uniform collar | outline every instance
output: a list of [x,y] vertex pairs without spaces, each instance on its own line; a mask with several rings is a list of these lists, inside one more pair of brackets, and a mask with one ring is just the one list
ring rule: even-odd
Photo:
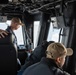
[[41,60],[41,62],[45,63],[46,64],[50,67],[54,67],[59,68],[56,64],[54,60],[52,59],[43,57]]

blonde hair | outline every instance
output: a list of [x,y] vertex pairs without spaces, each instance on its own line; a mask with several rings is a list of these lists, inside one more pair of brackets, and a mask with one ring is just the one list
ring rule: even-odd
[[11,21],[11,22],[15,23],[19,23],[20,25],[24,25],[23,24],[20,19],[21,18],[16,17],[13,17]]

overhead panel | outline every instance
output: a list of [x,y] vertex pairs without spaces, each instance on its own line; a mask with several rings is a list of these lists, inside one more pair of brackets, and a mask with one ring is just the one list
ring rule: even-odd
[[0,0],[0,4],[8,4],[9,1],[7,0]]

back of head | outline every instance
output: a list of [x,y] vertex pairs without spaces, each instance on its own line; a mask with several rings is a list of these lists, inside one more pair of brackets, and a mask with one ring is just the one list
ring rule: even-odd
[[63,44],[59,43],[54,43],[50,44],[47,48],[46,53],[47,58],[55,59],[64,55],[69,56],[73,54],[73,50],[70,48],[66,48]]
[[[7,33],[9,34],[4,37],[6,38],[0,38],[0,73],[2,73],[3,75],[7,74],[5,75],[16,75],[17,71],[17,49],[14,45],[13,42],[13,38],[11,33]],[[3,68],[4,65],[5,68]],[[13,61],[13,62],[12,63],[12,61]]]

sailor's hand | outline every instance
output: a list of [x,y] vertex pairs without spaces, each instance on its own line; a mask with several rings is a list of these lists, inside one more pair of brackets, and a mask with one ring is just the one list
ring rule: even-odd
[[8,36],[8,32],[4,30],[1,30],[0,28],[0,38],[4,38],[7,34]]

